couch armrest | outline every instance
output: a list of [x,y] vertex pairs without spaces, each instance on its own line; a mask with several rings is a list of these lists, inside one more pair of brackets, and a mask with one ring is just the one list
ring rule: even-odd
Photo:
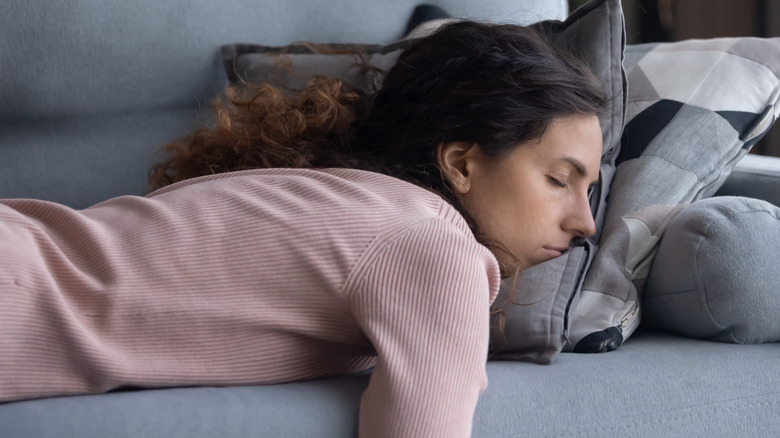
[[716,192],[715,196],[742,196],[760,199],[770,202],[780,207],[780,158],[756,155],[747,155],[737,163],[721,188]]

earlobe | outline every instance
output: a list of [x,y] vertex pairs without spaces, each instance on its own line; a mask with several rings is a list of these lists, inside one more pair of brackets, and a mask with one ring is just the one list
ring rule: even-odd
[[463,142],[450,142],[448,143],[442,143],[437,146],[437,153],[436,157],[440,168],[444,176],[448,181],[453,189],[460,195],[464,195],[469,192],[471,185],[471,163],[474,158],[475,143]]

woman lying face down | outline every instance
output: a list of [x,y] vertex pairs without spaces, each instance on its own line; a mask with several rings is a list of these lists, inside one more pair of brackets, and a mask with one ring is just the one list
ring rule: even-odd
[[449,437],[468,436],[479,393],[485,388],[490,306],[504,277],[563,254],[573,240],[596,232],[588,201],[589,187],[598,180],[602,136],[597,119],[606,101],[595,80],[576,58],[553,47],[542,33],[520,26],[457,22],[409,45],[386,75],[380,91],[369,97],[331,78],[318,78],[292,99],[268,84],[228,90],[226,101],[216,104],[216,124],[167,145],[168,158],[151,171],[150,182],[155,191],[146,197],[119,197],[80,211],[36,200],[0,200],[0,302],[0,401],[106,392],[124,386],[153,387],[282,383],[374,369],[360,404],[360,436]]
[[[458,22],[410,46],[386,76],[378,94],[370,100],[333,79],[318,79],[293,102],[284,101],[280,91],[261,83],[244,94],[235,89],[228,92],[231,105],[218,105],[219,124],[216,130],[204,130],[167,146],[175,155],[154,169],[149,180],[153,188],[196,176],[241,169],[271,167],[341,167],[366,169],[395,177],[439,194],[457,209],[469,223],[478,239],[494,252],[506,277],[563,253],[573,237],[587,237],[595,232],[587,196],[588,188],[598,180],[601,134],[597,116],[605,110],[605,97],[587,68],[571,55],[553,47],[541,33],[519,26]],[[479,173],[472,175],[466,163],[477,167]]]

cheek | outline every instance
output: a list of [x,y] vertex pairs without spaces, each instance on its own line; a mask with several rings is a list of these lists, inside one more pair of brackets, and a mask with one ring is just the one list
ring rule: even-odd
[[509,246],[517,248],[541,239],[543,231],[553,225],[555,207],[559,208],[564,191],[551,186],[536,167],[520,165],[511,166],[507,165],[495,170],[478,181],[467,194],[463,196],[463,205],[471,215],[482,233]]
[[560,202],[560,194],[553,189],[541,178],[532,179],[530,178],[524,178],[512,187],[509,196],[507,196],[507,204],[512,206],[513,212],[516,216],[531,220],[545,216],[552,206]]
[[484,207],[489,209],[488,222],[485,226],[484,232],[492,231],[492,237],[503,240],[506,244],[514,246],[522,245],[524,241],[533,240],[536,234],[549,223],[549,205],[552,201],[550,193],[536,181],[526,178],[517,177],[511,183],[495,189],[491,192],[492,204]]
[[514,199],[513,206],[512,220],[509,224],[507,231],[514,231],[515,244],[519,247],[526,246],[535,248],[542,244],[550,244],[557,241],[555,235],[556,229],[560,228],[564,210],[574,207],[564,189],[550,186],[546,181],[528,182],[523,190],[518,190]]

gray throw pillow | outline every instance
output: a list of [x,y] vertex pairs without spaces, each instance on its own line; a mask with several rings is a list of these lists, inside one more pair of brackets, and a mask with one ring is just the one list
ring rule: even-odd
[[313,76],[323,76],[341,79],[352,88],[372,95],[379,87],[386,71],[392,66],[403,49],[408,46],[409,41],[404,40],[390,45],[368,44],[312,44],[301,42],[282,47],[253,44],[234,44],[221,46],[223,61],[229,81],[236,86],[242,83],[267,83],[294,92],[303,90]]
[[684,209],[670,221],[660,243],[647,279],[643,297],[644,321],[651,327],[696,338],[735,343],[755,343],[780,341],[780,241],[780,208],[762,200],[738,197],[717,197],[695,202]]
[[442,26],[458,20],[454,18],[446,18],[447,12],[431,5],[420,5],[413,11],[412,22],[417,22],[420,12],[423,16],[433,14],[436,18],[420,22],[412,28],[403,39],[389,44],[377,44],[313,43],[302,41],[292,43],[286,46],[270,46],[259,44],[228,44],[221,47],[222,58],[226,74],[231,85],[259,83],[267,83],[293,93],[303,90],[314,76],[321,76],[340,79],[353,89],[358,90],[368,95],[374,94],[380,87],[385,74],[395,63],[399,55],[413,40],[430,35]]

